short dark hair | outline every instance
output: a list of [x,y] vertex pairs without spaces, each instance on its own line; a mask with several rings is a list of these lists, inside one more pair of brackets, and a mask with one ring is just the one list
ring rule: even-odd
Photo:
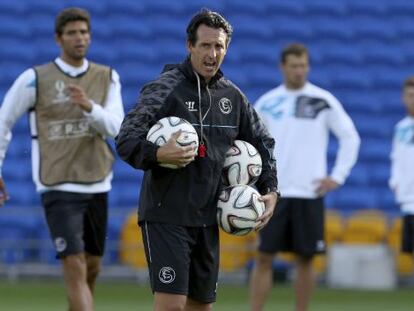
[[187,27],[186,31],[187,35],[187,41],[191,43],[194,46],[197,40],[197,33],[198,27],[202,24],[212,28],[218,29],[220,28],[224,30],[227,35],[226,47],[228,46],[232,37],[233,29],[229,22],[221,15],[218,13],[206,8],[203,8],[197,13],[193,16],[190,22]]
[[309,54],[308,50],[305,45],[304,45],[300,43],[293,43],[288,45],[281,51],[280,58],[281,63],[285,63],[288,55],[292,55],[299,56],[305,55],[309,56]]
[[77,21],[83,21],[87,23],[88,28],[89,32],[91,30],[90,21],[90,17],[89,12],[85,10],[80,8],[72,7],[71,8],[67,8],[61,11],[57,16],[55,20],[55,33],[59,35],[59,36],[62,35],[63,31],[64,28],[67,23]]
[[409,77],[405,80],[403,85],[403,89],[405,89],[409,87],[414,87],[414,76],[411,76]]

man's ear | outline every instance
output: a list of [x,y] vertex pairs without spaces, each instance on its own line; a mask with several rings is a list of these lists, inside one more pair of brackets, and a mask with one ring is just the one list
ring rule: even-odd
[[55,41],[58,46],[61,47],[61,37],[60,39],[61,36],[60,35],[56,33],[55,36]]
[[192,43],[188,40],[186,44],[187,48],[187,50],[190,54],[191,52],[191,48],[193,47]]

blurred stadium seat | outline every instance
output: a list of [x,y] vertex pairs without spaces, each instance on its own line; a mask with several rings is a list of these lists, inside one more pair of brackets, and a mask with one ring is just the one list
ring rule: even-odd
[[343,40],[349,40],[353,38],[354,34],[354,30],[351,26],[350,28],[348,23],[345,19],[333,17],[329,15],[318,16],[311,17],[309,22],[313,29],[314,30],[315,38],[323,38],[324,40],[328,39]]
[[397,33],[393,26],[387,19],[375,18],[371,16],[367,15],[356,15],[354,16],[350,16],[351,19],[350,24],[354,27],[355,31],[355,35],[357,39],[363,41],[369,38],[369,39],[390,40],[396,39]]
[[122,263],[138,268],[142,269],[147,267],[147,265],[142,238],[141,230],[138,224],[137,212],[133,210],[128,216],[121,229],[120,237],[120,242],[119,257]]
[[386,237],[388,230],[388,221],[385,213],[377,209],[367,209],[354,212],[347,218],[343,235],[342,240],[344,243],[355,244],[372,244],[383,243],[386,241]]
[[412,276],[414,269],[414,263],[413,256],[410,254],[401,252],[401,244],[402,226],[402,222],[400,217],[396,217],[398,218],[393,219],[390,229],[387,235],[387,242],[391,249],[393,250],[396,261],[396,267],[397,271],[400,275],[407,276]]
[[344,221],[343,217],[339,211],[340,210],[334,209],[326,209],[325,216],[325,238],[326,246],[328,247],[334,243],[339,242],[341,241],[344,233]]
[[249,260],[253,259],[253,255],[255,250],[255,243],[256,237],[253,233],[243,236],[237,236],[231,235],[220,230],[220,270],[227,272],[234,272],[245,268]]
[[347,0],[346,3],[349,14],[354,15],[366,15],[381,18],[385,13],[386,15],[387,9],[386,0],[370,1],[351,0]]
[[309,14],[317,14],[315,15],[321,14],[333,16],[341,16],[345,14],[346,14],[346,3],[344,2],[325,0],[312,0],[314,1],[305,2],[305,9],[308,13]]
[[269,14],[272,14],[272,12],[276,12],[278,14],[286,15],[294,17],[299,17],[303,14],[305,14],[306,10],[305,6],[301,2],[297,1],[283,0],[276,1],[272,0],[263,0],[261,1],[265,3],[267,10],[265,11]]

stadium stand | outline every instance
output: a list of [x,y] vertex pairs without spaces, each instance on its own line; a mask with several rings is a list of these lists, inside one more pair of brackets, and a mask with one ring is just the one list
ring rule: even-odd
[[393,251],[395,255],[396,259],[396,267],[397,271],[400,275],[407,276],[411,276],[414,271],[414,264],[413,257],[409,254],[400,252],[401,235],[401,231],[402,223],[401,218],[397,218],[392,221],[391,227],[388,233],[387,238],[387,242],[390,247]]
[[[93,41],[89,58],[110,64],[120,73],[126,112],[134,106],[141,87],[159,73],[165,63],[179,62],[186,55],[185,42],[185,26],[194,11],[204,6],[220,10],[234,24],[234,37],[223,67],[224,72],[242,88],[253,103],[267,89],[278,85],[281,77],[277,69],[277,59],[281,46],[292,41],[301,41],[310,46],[312,62],[311,80],[332,91],[341,101],[354,120],[362,138],[362,144],[359,161],[345,186],[326,197],[328,207],[337,209],[345,218],[354,211],[376,208],[389,218],[398,215],[398,208],[387,185],[389,173],[389,154],[394,124],[405,114],[400,99],[401,84],[407,75],[414,73],[413,41],[414,25],[412,18],[414,2],[401,0],[386,1],[330,0],[301,1],[279,0],[244,1],[182,0],[124,0],[78,1],[21,0],[17,1],[0,1],[0,70],[0,96],[3,97],[15,78],[28,67],[54,59],[58,52],[53,39],[53,17],[63,6],[76,5],[88,8],[93,16]],[[40,207],[39,200],[31,180],[31,171],[28,151],[30,147],[27,121],[24,117],[13,130],[15,137],[9,149],[3,170],[12,200],[8,204],[12,210],[21,211]],[[136,230],[136,224],[127,226],[131,232],[127,234],[122,220],[137,204],[142,175],[117,159],[115,165],[114,188],[110,195],[111,209],[120,217],[110,223],[109,242],[117,243]],[[126,255],[111,253],[106,262],[125,262]],[[40,257],[47,262],[54,262],[49,240],[46,245],[50,252],[44,251]],[[14,237],[25,236],[25,226],[17,226],[12,229]],[[373,226],[385,230],[383,220],[376,219]],[[21,260],[20,256],[4,255],[1,260]],[[332,164],[335,144],[331,144],[329,160]],[[406,266],[398,271],[412,271],[412,262]],[[6,216],[0,213],[0,221]],[[39,212],[36,217],[43,218]]]
[[344,231],[343,233],[342,240],[344,243],[355,244],[376,244],[385,242],[388,229],[388,223],[386,215],[381,211],[377,209],[368,209],[361,211],[357,211],[352,214],[347,218]]

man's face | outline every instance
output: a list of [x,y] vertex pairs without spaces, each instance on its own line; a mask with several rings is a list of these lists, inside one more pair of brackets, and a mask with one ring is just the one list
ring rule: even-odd
[[414,87],[412,86],[406,86],[403,92],[403,101],[407,109],[408,113],[412,116],[414,116]]
[[56,34],[56,41],[61,49],[61,58],[71,64],[75,64],[82,61],[86,54],[91,41],[91,36],[88,28],[88,24],[83,21],[72,21],[74,22],[69,22],[64,26],[63,31],[61,35]]
[[307,76],[310,68],[309,66],[309,62],[307,54],[303,54],[299,56],[291,54],[289,54],[286,58],[284,63],[281,63],[281,69],[284,77],[284,81],[287,87],[291,89],[298,89],[303,87],[307,80]]
[[199,74],[205,78],[207,82],[216,74],[219,69],[227,51],[226,43],[227,35],[223,29],[219,28],[220,29],[211,28],[201,23],[197,30],[197,39],[194,46],[189,42],[187,43],[187,47],[190,54],[191,62],[194,70]]

